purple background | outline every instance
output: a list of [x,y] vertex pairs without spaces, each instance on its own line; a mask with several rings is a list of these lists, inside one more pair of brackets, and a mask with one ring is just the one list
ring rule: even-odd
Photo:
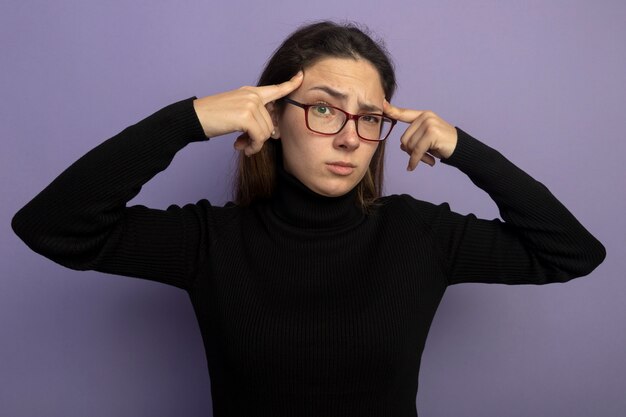
[[[69,271],[31,252],[10,230],[10,217],[75,159],[107,138],[167,104],[193,95],[202,96],[254,83],[264,62],[283,38],[303,21],[324,18],[360,20],[385,39],[397,65],[400,90],[393,101],[400,106],[432,110],[494,147],[548,186],[607,247],[608,260],[587,278],[542,287],[465,284],[449,288],[434,321],[423,358],[417,402],[421,416],[527,416],[612,417],[626,414],[626,282],[623,278],[626,268],[624,104],[626,96],[626,3],[622,1],[415,1],[367,4],[362,1],[328,2],[155,1],[5,0],[0,5],[0,111],[2,204],[0,214],[1,277],[0,282],[0,416],[211,416],[210,386],[201,338],[189,300],[183,291],[153,282],[96,273]],[[228,200],[234,156],[231,136],[185,147],[168,170],[149,183],[134,201],[160,208],[206,198],[217,204]],[[456,211],[492,218],[498,215],[494,204],[455,169],[440,164],[406,173],[407,158],[399,149],[400,128],[389,141],[386,193],[405,192],[432,202],[449,201]]]

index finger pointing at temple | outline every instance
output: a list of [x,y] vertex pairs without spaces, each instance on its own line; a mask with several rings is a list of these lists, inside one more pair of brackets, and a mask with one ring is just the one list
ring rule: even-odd
[[385,99],[384,104],[384,113],[390,117],[406,123],[410,123],[417,119],[423,112],[423,111],[416,110],[397,107],[389,103]]
[[263,86],[259,87],[259,94],[262,98],[264,105],[270,102],[281,98],[289,94],[295,90],[301,85],[303,78],[303,73],[304,72],[300,71],[289,80],[280,84]]

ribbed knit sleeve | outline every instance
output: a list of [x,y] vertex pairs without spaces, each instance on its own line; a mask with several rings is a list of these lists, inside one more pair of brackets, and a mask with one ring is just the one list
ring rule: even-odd
[[447,204],[443,204],[430,211],[430,217],[427,221],[442,251],[449,276],[449,284],[472,282],[515,284],[542,284],[554,282],[564,282],[576,277],[587,275],[605,259],[605,249],[550,192],[547,188],[510,162],[498,152],[457,128],[459,140],[453,155],[442,162],[458,168],[467,175],[475,185],[487,192],[497,205],[503,221],[497,219],[489,221],[478,219],[472,214],[464,216],[451,212]]
[[64,266],[79,270],[92,270],[151,279],[186,289],[190,287],[201,247],[206,238],[203,234],[206,229],[203,205],[208,206],[207,201],[183,207],[172,206],[165,210],[150,209],[143,206],[126,207],[126,203],[138,194],[143,184],[169,165],[177,152],[190,142],[206,139],[193,107],[193,97],[164,108],[99,145],[75,162],[14,216],[12,223],[13,230],[33,250]]

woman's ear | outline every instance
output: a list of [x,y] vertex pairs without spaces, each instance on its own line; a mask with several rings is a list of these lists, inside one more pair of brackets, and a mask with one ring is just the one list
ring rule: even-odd
[[265,104],[267,110],[270,115],[273,125],[273,130],[271,134],[272,139],[280,139],[279,122],[279,110],[274,101]]

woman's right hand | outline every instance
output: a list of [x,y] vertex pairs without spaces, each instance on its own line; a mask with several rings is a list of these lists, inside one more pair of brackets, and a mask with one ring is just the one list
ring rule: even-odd
[[274,129],[273,122],[266,105],[289,94],[298,88],[302,82],[303,74],[301,71],[289,80],[281,84],[256,87],[245,86],[238,89],[194,100],[193,105],[206,136],[213,137],[239,131],[244,133],[237,138],[234,145],[236,150],[243,151],[248,156],[260,151],[265,141],[269,139]]

